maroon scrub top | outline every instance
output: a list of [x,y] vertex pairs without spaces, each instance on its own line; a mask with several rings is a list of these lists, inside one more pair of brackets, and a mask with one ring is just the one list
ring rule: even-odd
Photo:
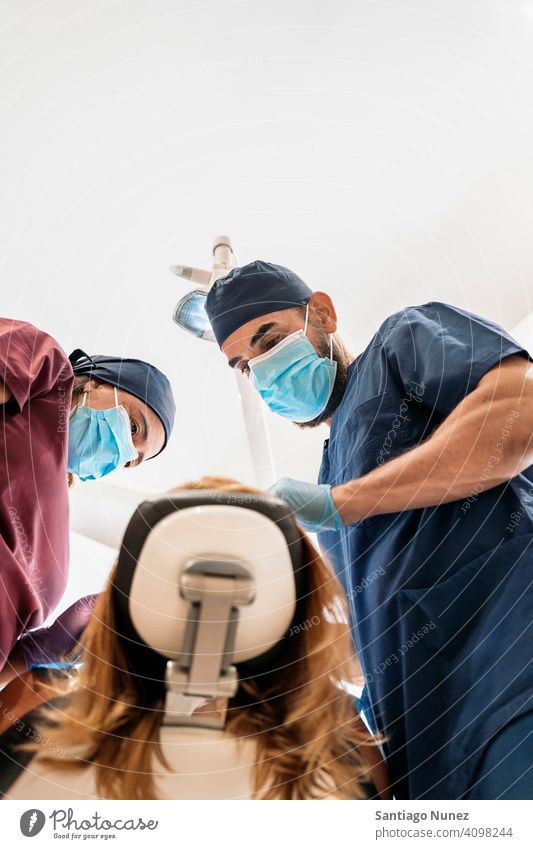
[[0,410],[0,669],[21,635],[40,625],[57,605],[66,587],[69,564],[69,505],[67,476],[68,422],[73,383],[73,372],[66,354],[54,339],[29,323],[0,318],[0,379],[13,396]]

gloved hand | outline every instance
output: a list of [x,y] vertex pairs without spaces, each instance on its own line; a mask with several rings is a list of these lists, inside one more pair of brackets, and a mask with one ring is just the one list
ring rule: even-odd
[[282,478],[271,487],[268,491],[286,502],[289,506],[300,524],[307,530],[312,532],[324,530],[339,530],[343,527],[343,523],[334,503],[331,493],[331,486],[327,484],[313,484],[288,478]]
[[93,594],[80,599],[64,611],[50,627],[27,632],[19,639],[17,643],[28,669],[34,665],[47,664],[58,661],[73,649],[86,626],[91,615],[98,596]]

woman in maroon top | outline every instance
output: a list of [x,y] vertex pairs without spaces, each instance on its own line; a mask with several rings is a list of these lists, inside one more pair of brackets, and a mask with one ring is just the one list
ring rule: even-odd
[[36,630],[56,607],[65,590],[69,568],[69,508],[68,487],[75,473],[83,480],[98,478],[121,466],[133,466],[163,451],[173,426],[175,408],[169,381],[159,370],[144,361],[103,356],[89,357],[78,349],[69,358],[54,339],[31,324],[0,317],[0,685],[8,681],[25,668],[62,657],[72,647],[90,615],[94,598],[83,599],[71,607],[49,628]]

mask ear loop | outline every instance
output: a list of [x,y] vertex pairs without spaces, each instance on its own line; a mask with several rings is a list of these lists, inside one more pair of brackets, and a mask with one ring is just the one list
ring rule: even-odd
[[119,406],[118,399],[118,395],[116,386],[114,386],[114,392],[115,406],[117,407]]
[[[333,334],[329,334],[330,348],[330,353],[329,358],[332,364],[333,362]],[[307,335],[308,318],[309,312],[309,303],[307,303],[306,308],[306,314],[304,326],[304,335]]]
[[79,400],[74,407],[71,407],[71,408],[69,416],[71,419],[79,405],[82,406],[82,407],[86,405],[86,397],[88,393],[85,389],[82,393],[81,398],[81,403]]

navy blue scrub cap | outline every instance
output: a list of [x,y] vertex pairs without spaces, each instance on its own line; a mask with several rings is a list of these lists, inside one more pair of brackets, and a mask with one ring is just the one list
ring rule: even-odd
[[174,425],[176,408],[170,383],[167,377],[156,367],[141,360],[100,355],[90,356],[80,349],[76,349],[69,357],[75,376],[86,375],[99,382],[110,384],[136,397],[150,407],[162,422],[165,433],[165,442],[161,451],[166,446]]
[[260,260],[256,260],[244,266],[233,269],[225,276],[215,281],[206,298],[205,308],[217,342],[220,347],[228,336],[249,321],[271,312],[287,309],[307,303],[313,292],[302,279],[285,267]]

